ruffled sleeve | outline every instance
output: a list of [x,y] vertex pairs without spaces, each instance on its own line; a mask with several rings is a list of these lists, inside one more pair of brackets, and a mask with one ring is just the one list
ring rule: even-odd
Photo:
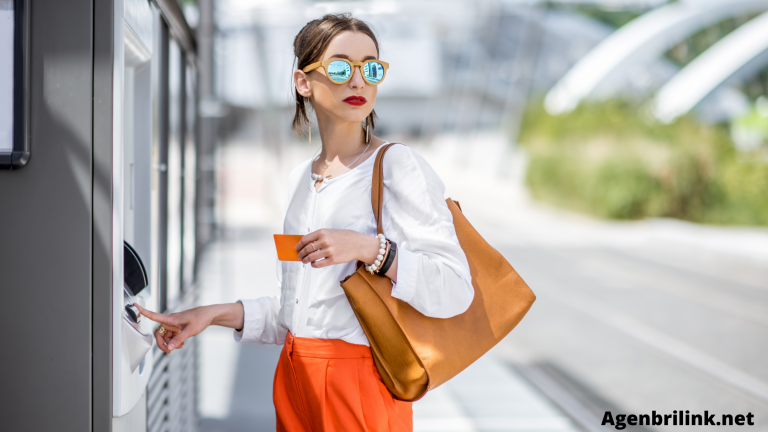
[[448,318],[462,313],[468,309],[474,297],[474,292],[467,260],[456,235],[452,216],[444,198],[444,184],[427,162],[413,150],[403,145],[396,145],[388,150],[384,158],[384,202],[383,211],[384,235],[398,243],[398,258],[397,283],[393,283],[392,296],[408,303],[425,315],[438,318]]

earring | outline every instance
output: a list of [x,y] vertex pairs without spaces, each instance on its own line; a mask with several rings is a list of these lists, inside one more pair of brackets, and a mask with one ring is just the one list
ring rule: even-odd
[[368,144],[370,143],[369,128],[369,123],[370,122],[366,121],[366,137],[365,141],[367,145]]

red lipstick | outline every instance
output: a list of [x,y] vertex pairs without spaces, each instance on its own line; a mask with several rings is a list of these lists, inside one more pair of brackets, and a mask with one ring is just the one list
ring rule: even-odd
[[367,101],[363,96],[359,96],[355,95],[356,96],[351,96],[343,100],[347,103],[354,106],[360,106],[364,105]]

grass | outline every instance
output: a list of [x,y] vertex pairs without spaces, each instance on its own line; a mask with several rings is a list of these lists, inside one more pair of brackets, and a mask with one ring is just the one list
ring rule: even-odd
[[646,121],[641,109],[630,102],[613,100],[605,102],[584,104],[570,113],[552,117],[538,103],[528,110],[523,121],[520,140],[531,157],[525,180],[535,198],[555,205],[605,218],[618,219],[636,219],[652,217],[670,217],[706,223],[768,226],[768,166],[764,150],[745,153],[735,151],[726,127],[701,124],[691,117],[684,117],[672,124],[666,125]]

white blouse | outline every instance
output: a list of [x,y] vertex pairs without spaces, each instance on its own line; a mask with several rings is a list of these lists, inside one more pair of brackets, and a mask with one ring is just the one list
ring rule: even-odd
[[[383,230],[386,237],[396,242],[398,258],[397,283],[393,283],[392,296],[408,303],[425,315],[440,318],[452,317],[467,310],[474,296],[469,267],[456,235],[451,214],[444,199],[444,184],[425,160],[413,150],[403,145],[396,145],[389,149],[384,158]],[[355,271],[355,261],[316,269],[299,261],[278,261],[278,283],[282,295],[241,301],[244,308],[244,328],[234,334],[237,342],[258,342],[264,344],[283,344],[288,329],[294,336],[327,339],[341,339],[349,343],[369,345],[367,338],[357,320],[339,282]],[[286,213],[283,234],[305,234],[322,228],[355,230],[372,236],[376,235],[376,223],[371,204],[371,188],[372,172],[376,153],[348,172],[324,181],[317,191],[311,178],[311,159],[301,163],[289,175]]]

